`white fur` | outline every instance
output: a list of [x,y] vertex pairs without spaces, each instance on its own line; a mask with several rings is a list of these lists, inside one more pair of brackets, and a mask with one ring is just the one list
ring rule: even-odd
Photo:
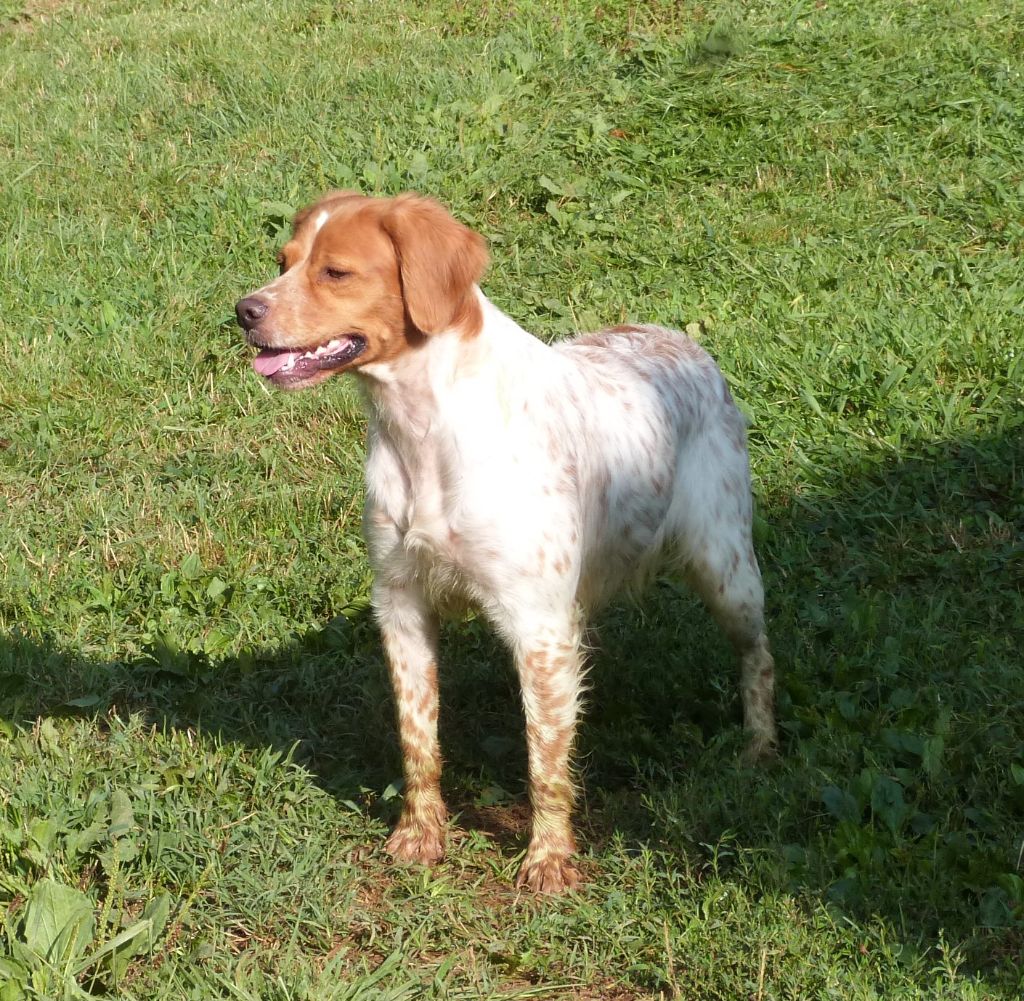
[[[755,753],[767,750],[774,740],[771,666],[763,624],[761,579],[751,545],[751,497],[743,421],[712,358],[683,334],[656,327],[638,327],[549,346],[534,338],[480,294],[483,328],[475,338],[453,331],[434,335],[393,362],[367,365],[360,370],[370,413],[365,531],[376,577],[374,599],[395,681],[404,743],[416,745],[440,768],[435,723],[413,705],[437,658],[433,609],[467,601],[481,608],[513,649],[524,690],[535,828],[521,879],[537,889],[558,889],[573,882],[568,758],[581,694],[580,636],[585,616],[623,586],[637,585],[662,565],[690,579],[735,644],[743,667],[744,713]],[[425,859],[435,854],[420,845],[422,802],[440,803],[438,788],[407,791],[407,814],[391,842],[395,854]]]
[[[749,539],[750,501],[746,454],[735,445],[743,423],[711,358],[682,334],[650,326],[630,335],[610,335],[617,347],[571,342],[551,348],[527,333],[481,295],[485,320],[480,336],[467,340],[454,333],[432,336],[425,346],[391,364],[365,366],[371,422],[367,464],[367,531],[376,571],[386,577],[432,579],[438,570],[495,616],[504,632],[509,605],[596,608],[663,555],[685,567],[700,553],[719,563],[718,548],[729,549]],[[681,345],[674,363],[653,359],[638,371],[644,343],[657,340]],[[539,563],[540,552],[567,557],[568,572],[556,573]],[[599,487],[607,478],[608,510],[600,508]],[[656,495],[650,480],[665,480],[664,496]],[[580,542],[567,542],[575,528]]]

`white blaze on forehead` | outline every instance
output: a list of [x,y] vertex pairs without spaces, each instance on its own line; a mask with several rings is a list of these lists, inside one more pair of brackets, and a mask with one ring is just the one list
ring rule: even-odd
[[[296,261],[288,272],[279,276],[258,291],[258,293],[269,300],[273,300],[277,295],[279,290],[288,287],[294,280],[294,274],[297,270],[296,265],[302,261]],[[331,212],[327,209],[322,209],[314,218],[312,222],[314,238],[331,216]],[[310,248],[307,247],[306,257]]]

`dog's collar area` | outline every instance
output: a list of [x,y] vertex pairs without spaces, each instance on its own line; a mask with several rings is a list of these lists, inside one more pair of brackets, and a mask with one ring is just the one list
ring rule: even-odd
[[261,349],[252,362],[254,370],[263,377],[277,383],[303,379],[316,372],[345,366],[361,354],[366,347],[366,339],[359,335],[352,334],[334,338],[312,350],[300,350],[268,347]]

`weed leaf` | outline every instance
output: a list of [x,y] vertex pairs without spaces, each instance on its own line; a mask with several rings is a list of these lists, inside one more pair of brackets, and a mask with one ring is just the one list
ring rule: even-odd
[[855,822],[860,819],[860,810],[854,797],[849,793],[834,785],[828,785],[823,788],[821,795],[822,802],[830,814],[840,821],[846,820]]
[[92,904],[87,896],[81,891],[46,878],[35,884],[29,896],[24,923],[24,938],[27,945],[36,955],[57,967],[62,967],[82,954],[93,940],[95,923]]
[[879,775],[874,781],[871,794],[871,806],[876,816],[880,817],[891,832],[895,834],[902,826],[907,817],[908,809],[904,799],[903,788],[898,782],[884,775]]
[[130,797],[122,790],[118,789],[113,792],[111,799],[111,805],[110,824],[108,828],[108,836],[115,838],[130,831],[134,824],[134,815]]

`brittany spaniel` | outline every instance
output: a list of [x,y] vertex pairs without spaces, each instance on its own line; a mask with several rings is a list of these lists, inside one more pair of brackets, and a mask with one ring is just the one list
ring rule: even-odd
[[640,584],[661,568],[677,572],[693,586],[732,642],[740,661],[744,719],[754,759],[774,746],[773,664],[763,618],[763,589],[751,539],[752,506],[744,421],[717,366],[704,350],[680,332],[649,325],[623,326],[548,346],[492,305],[476,285],[489,259],[484,241],[434,201],[410,194],[384,200],[338,191],[299,213],[279,258],[281,276],[236,304],[237,319],[257,353],[252,366],[267,383],[285,390],[313,386],[344,370],[357,374],[369,415],[364,529],[375,580],[372,596],[396,698],[405,780],[403,815],[386,845],[393,857],[431,864],[444,854],[446,815],[439,782],[437,647],[439,611],[467,602],[482,611],[511,648],[522,688],[528,745],[532,832],[517,884],[547,894],[575,885],[571,755],[581,698],[581,636],[586,617],[622,587]]

